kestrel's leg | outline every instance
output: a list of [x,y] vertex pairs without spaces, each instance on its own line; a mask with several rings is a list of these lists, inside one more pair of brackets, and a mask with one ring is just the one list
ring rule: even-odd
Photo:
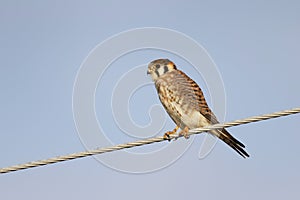
[[174,129],[174,130],[166,132],[163,137],[165,138],[163,139],[168,139],[170,142],[170,135],[175,134],[179,128],[177,125]]
[[189,134],[189,128],[186,126],[184,129],[179,132],[179,136],[184,136],[187,140],[189,137],[188,132]]

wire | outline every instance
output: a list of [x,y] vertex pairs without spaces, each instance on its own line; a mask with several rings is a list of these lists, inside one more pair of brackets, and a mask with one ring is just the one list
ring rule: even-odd
[[[120,144],[115,146],[95,149],[95,150],[80,152],[62,156],[55,157],[47,159],[30,162],[3,168],[0,168],[0,173],[7,173],[40,166],[66,161],[84,157],[100,154],[106,153],[123,149],[150,144],[163,141],[168,140],[163,137],[154,137],[156,138],[151,138],[128,143],[124,144]],[[217,124],[201,128],[194,129],[189,131],[189,135],[198,134],[210,130],[230,127],[245,124],[276,118],[289,115],[300,113],[300,108],[293,108],[295,109],[286,110],[258,116],[251,117],[226,123],[221,124]],[[182,136],[170,135],[170,139],[175,139]]]

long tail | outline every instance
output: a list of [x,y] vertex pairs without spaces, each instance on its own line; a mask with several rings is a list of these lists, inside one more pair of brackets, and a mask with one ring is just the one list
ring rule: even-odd
[[244,150],[245,146],[244,144],[243,144],[235,138],[225,129],[220,129],[222,130],[214,130],[210,131],[210,133],[216,136],[221,139],[221,140],[227,144],[239,154],[244,158],[249,157],[249,154]]

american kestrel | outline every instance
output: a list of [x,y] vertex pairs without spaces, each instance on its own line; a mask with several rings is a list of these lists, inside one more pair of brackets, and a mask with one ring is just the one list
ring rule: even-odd
[[[148,66],[147,74],[150,74],[157,90],[160,101],[169,115],[177,126],[173,131],[168,132],[163,136],[167,139],[169,139],[171,134],[175,134],[180,127],[181,130],[178,135],[182,135],[188,138],[188,133],[190,129],[200,128],[206,126],[219,123],[216,117],[207,104],[202,91],[195,81],[194,81],[183,72],[177,69],[174,63],[167,59],[158,59],[151,62]],[[244,158],[249,157],[248,153],[244,150],[245,146],[231,135],[230,133],[224,129],[212,130],[209,133],[216,136],[232,148]]]

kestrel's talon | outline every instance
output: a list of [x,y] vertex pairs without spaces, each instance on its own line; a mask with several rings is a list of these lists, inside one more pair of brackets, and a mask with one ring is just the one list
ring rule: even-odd
[[171,141],[170,137],[170,133],[169,135],[170,132],[166,132],[168,133],[165,133],[163,137],[164,139],[169,141],[170,142]]
[[181,131],[179,132],[179,136],[183,136],[186,138],[184,139],[189,139],[190,135],[189,137],[189,129],[190,128],[186,127]]
[[179,128],[177,125],[172,131],[169,131],[164,134],[163,138],[169,140],[167,141],[171,141],[170,135],[172,135],[176,133]]

